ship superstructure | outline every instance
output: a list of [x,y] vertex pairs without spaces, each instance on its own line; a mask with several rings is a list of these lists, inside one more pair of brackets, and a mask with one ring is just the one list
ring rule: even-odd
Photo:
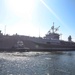
[[45,38],[48,39],[54,40],[52,39],[57,40],[59,40],[59,37],[60,35],[56,33],[58,30],[60,26],[56,28],[54,27],[54,23],[53,21],[53,25],[46,35]]
[[31,37],[27,39],[33,41],[35,41],[33,42],[44,44],[50,43],[51,44],[60,44],[60,40],[59,39],[60,35],[57,33],[55,32],[58,31],[58,30],[60,26],[56,28],[54,27],[54,23],[53,21],[53,25],[46,35],[43,37],[35,38],[37,37]]

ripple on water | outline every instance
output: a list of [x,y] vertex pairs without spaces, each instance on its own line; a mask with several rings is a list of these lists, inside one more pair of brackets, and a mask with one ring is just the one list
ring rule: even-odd
[[74,72],[75,68],[75,62],[74,64],[75,60],[75,56],[73,52],[73,55],[68,55],[68,53],[60,54],[54,54],[39,52],[31,52],[25,53],[27,52],[21,53],[15,52],[17,53],[0,53],[0,75],[75,75],[75,70]]

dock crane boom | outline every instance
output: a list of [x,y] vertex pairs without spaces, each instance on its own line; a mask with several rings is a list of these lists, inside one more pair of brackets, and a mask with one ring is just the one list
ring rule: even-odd
[[55,32],[58,31],[58,30],[60,26],[56,28],[55,27]]

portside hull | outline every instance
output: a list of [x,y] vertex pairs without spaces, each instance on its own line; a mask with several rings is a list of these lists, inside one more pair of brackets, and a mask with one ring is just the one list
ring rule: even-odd
[[[25,37],[8,37],[6,38],[7,37],[3,38],[0,40],[0,52],[5,52],[3,51],[10,52],[16,52],[16,51],[20,52],[33,51],[74,51],[75,49],[75,43],[71,43],[63,41],[60,41],[60,44],[56,44],[46,43],[40,43],[29,40],[26,40]],[[15,43],[19,40],[23,41],[25,47],[23,48],[16,48],[13,46],[17,44]]]

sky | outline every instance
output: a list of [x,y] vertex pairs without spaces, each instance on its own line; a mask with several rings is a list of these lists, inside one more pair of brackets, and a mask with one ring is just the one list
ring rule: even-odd
[[67,40],[68,36],[71,35],[74,42],[75,40],[75,0],[0,0],[0,30],[1,30],[3,34],[7,34],[12,35],[17,33],[17,34],[21,35],[34,36],[38,37],[40,35],[41,37],[45,36],[50,29],[53,24],[54,21],[54,27],[58,27],[60,26],[59,30],[56,32],[63,35],[59,37],[61,38],[59,39]]

